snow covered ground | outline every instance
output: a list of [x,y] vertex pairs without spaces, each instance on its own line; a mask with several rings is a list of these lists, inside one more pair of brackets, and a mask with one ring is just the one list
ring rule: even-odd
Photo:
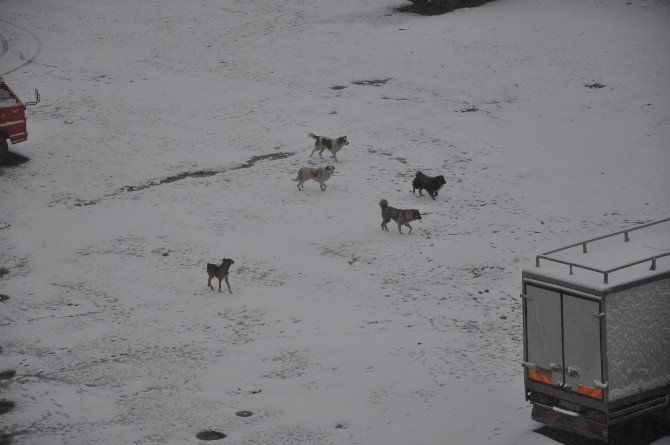
[[[38,87],[43,100],[28,111],[29,140],[9,148],[31,158],[30,162],[0,172],[0,264],[7,273],[0,280],[0,337],[0,370],[16,370],[16,376],[0,385],[0,398],[16,403],[2,418],[3,441],[15,444],[196,444],[198,431],[215,430],[227,434],[224,444],[521,444],[590,443],[570,435],[556,435],[532,420],[523,392],[520,270],[537,252],[667,216],[670,212],[670,3],[666,0],[502,0],[433,17],[397,12],[402,0],[229,0],[190,2],[174,0],[0,0],[0,74],[27,101]],[[350,137],[324,193],[311,181],[301,193],[291,180],[300,166],[323,166],[330,160],[310,159],[310,133]],[[410,235],[381,231],[379,201],[384,197],[394,207],[419,209],[424,216]],[[207,289],[206,263],[233,257],[230,279],[233,294]],[[437,200],[411,195],[411,179],[416,170],[448,179]],[[658,431],[639,443],[670,444]]]

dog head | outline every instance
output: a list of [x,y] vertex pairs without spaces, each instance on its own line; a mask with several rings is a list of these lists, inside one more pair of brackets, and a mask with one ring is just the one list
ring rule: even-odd
[[327,165],[325,168],[326,171],[330,174],[332,174],[334,172],[335,168],[333,165]]
[[422,218],[422,217],[419,211],[415,209],[414,208],[412,215],[412,217],[416,220],[421,220]]
[[349,143],[347,139],[347,136],[341,136],[343,137],[339,137],[336,142],[341,145],[348,145]]
[[441,186],[446,184],[446,180],[445,180],[444,176],[440,175],[436,177],[435,180],[438,185]]

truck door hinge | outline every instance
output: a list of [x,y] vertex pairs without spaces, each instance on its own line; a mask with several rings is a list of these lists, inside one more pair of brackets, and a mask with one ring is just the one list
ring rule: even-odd
[[525,361],[521,363],[524,368],[529,368],[527,369],[535,370],[537,367],[538,366],[531,362],[525,362]]
[[528,295],[524,294],[520,294],[520,297],[523,299],[530,300],[528,301],[533,301],[534,299],[534,298]]

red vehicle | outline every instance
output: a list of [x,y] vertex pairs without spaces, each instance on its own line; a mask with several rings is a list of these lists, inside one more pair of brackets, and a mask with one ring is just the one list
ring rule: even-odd
[[25,104],[21,101],[15,93],[11,90],[2,77],[0,77],[0,159],[4,158],[8,152],[8,146],[7,139],[13,144],[27,140],[27,131],[25,113],[26,105],[33,105],[39,102],[39,94],[36,89],[36,100]]

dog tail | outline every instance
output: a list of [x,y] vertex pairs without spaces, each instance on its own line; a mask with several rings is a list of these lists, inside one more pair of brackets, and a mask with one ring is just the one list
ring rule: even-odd
[[382,199],[379,203],[379,204],[383,211],[387,206],[388,208],[388,203],[386,199]]
[[318,139],[318,135],[317,137],[314,133],[310,132],[309,131],[308,136],[309,138]]
[[290,179],[295,182],[298,182],[299,181],[298,177]]

